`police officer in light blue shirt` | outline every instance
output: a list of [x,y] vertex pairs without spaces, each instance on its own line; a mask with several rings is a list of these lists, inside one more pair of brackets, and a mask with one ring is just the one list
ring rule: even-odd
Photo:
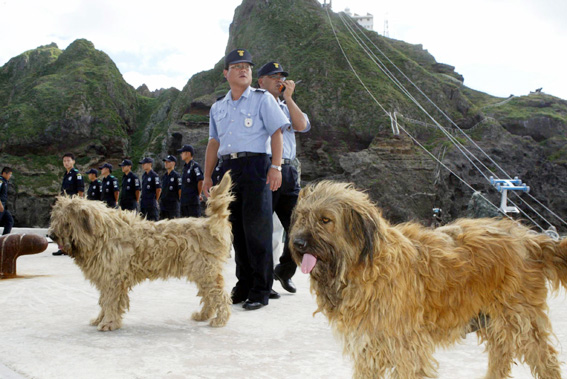
[[[291,124],[271,94],[263,90],[250,87],[252,80],[252,62],[250,53],[243,49],[236,49],[227,54],[223,73],[229,84],[230,89],[224,98],[212,105],[210,112],[209,139],[206,154],[203,190],[207,197],[212,184],[212,175],[219,157],[223,159],[221,172],[230,171],[234,184],[233,193],[237,199],[231,203],[230,209],[235,253],[237,282],[231,293],[233,304],[245,301],[244,306],[245,310],[256,310],[268,304],[273,281],[272,234],[272,191],[276,191],[281,185],[282,129]],[[266,152],[266,141],[271,136],[271,161]]]
[[[288,74],[279,62],[272,61],[267,63],[258,70],[258,81],[260,88],[267,90],[277,100],[280,107],[292,124],[283,128],[283,151],[282,174],[282,185],[277,191],[273,192],[273,209],[281,222],[286,234],[283,252],[279,263],[274,270],[274,278],[280,281],[283,288],[288,292],[295,293],[297,289],[291,279],[295,272],[297,265],[292,260],[289,246],[289,229],[291,221],[291,215],[297,201],[300,189],[297,168],[291,164],[296,155],[296,145],[295,132],[305,133],[311,129],[308,117],[301,110],[292,98],[295,88],[295,82],[291,80],[286,80]],[[285,101],[279,100],[282,94]]]

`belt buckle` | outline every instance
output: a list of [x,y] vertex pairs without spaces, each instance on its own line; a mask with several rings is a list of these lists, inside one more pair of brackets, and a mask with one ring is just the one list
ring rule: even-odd
[[237,159],[238,157],[238,153],[230,153],[230,159]]

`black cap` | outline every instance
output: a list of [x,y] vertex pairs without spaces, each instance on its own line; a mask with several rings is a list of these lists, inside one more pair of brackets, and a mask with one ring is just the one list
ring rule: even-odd
[[191,152],[192,156],[194,156],[194,149],[191,145],[185,144],[187,145],[182,145],[184,146],[180,149],[176,151],[179,153],[186,152]]
[[172,162],[177,162],[177,160],[175,156],[169,155],[164,159],[163,158],[164,163],[165,161]]
[[87,176],[89,174],[93,174],[98,175],[98,171],[96,169],[92,168],[90,169],[86,172]]
[[280,63],[271,61],[267,63],[261,67],[258,71],[258,77],[280,73],[285,77],[287,77],[288,73],[284,71],[282,66]]
[[111,172],[113,167],[112,165],[108,163],[104,163],[100,168],[99,166],[99,169],[108,168]]
[[248,63],[253,66],[252,57],[250,53],[247,50],[243,49],[235,49],[227,54],[225,57],[225,69],[228,69],[229,64],[244,63]]
[[127,166],[131,166],[133,165],[132,161],[128,159],[124,159],[119,165],[121,167]]
[[138,163],[143,164],[148,163],[152,163],[153,165],[154,160],[152,158],[148,157],[145,157]]

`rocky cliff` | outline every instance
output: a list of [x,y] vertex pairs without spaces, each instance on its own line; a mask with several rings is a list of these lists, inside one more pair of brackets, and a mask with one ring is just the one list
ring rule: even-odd
[[[474,190],[481,191],[497,205],[500,197],[488,184],[487,177],[493,173],[498,176],[519,176],[531,186],[533,195],[560,216],[567,217],[566,171],[567,167],[567,102],[541,93],[507,99],[498,98],[467,88],[462,77],[452,66],[440,63],[420,45],[412,45],[365,31],[360,34],[378,57],[388,56],[384,64],[409,92],[454,138],[451,142],[433,123],[364,52],[343,23],[344,15],[326,12],[316,0],[244,0],[235,11],[226,52],[240,46],[251,51],[257,67],[270,60],[279,60],[294,79],[303,81],[296,87],[295,100],[311,119],[312,131],[298,137],[298,156],[302,165],[302,180],[308,181],[324,178],[351,181],[368,191],[392,221],[415,219],[429,223],[432,207],[443,207],[445,220],[465,215],[468,202]],[[14,58],[0,69],[0,162],[14,166],[18,197],[15,212],[19,225],[46,224],[50,201],[57,192],[62,171],[60,156],[66,149],[78,154],[78,167],[82,170],[107,160],[116,164],[124,155],[137,159],[145,154],[160,158],[187,142],[195,146],[197,159],[203,162],[208,133],[208,110],[218,96],[227,92],[228,86],[222,75],[223,57],[212,69],[193,75],[182,90],[170,89],[152,93],[142,87],[135,90],[124,81],[112,61],[88,41],[78,40],[63,51],[53,45],[43,46]],[[400,126],[411,134],[412,139],[402,132],[398,138],[392,134],[390,118],[367,93],[351,69],[335,39],[329,17],[346,55],[369,90],[387,112],[396,112]],[[456,145],[455,140],[479,157],[481,174]],[[553,216],[538,206],[537,211],[552,221]],[[422,94],[409,83],[408,79],[420,87]],[[428,102],[430,98],[440,109]]]

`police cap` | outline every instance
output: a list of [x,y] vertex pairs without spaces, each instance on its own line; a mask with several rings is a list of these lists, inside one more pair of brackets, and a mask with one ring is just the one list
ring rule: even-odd
[[184,146],[180,149],[176,151],[179,153],[186,152],[190,152],[193,157],[194,155],[194,149],[191,145],[185,144],[187,145],[182,145]]
[[131,166],[133,165],[132,161],[128,159],[124,159],[119,165],[121,167],[127,166]]
[[99,169],[108,168],[111,172],[113,167],[112,165],[108,163],[104,163],[100,168],[99,166]]
[[280,63],[271,61],[267,63],[260,68],[258,72],[258,77],[280,73],[285,77],[287,77],[288,73],[284,71],[282,66]]
[[162,160],[165,162],[177,162],[177,161],[176,157],[172,155],[168,155],[167,157]]
[[227,54],[225,57],[225,69],[228,69],[229,64],[244,63],[248,63],[253,66],[252,57],[250,53],[247,50],[243,49],[235,49]]
[[86,172],[87,175],[90,174],[98,175],[98,171],[96,169],[92,168],[90,169]]
[[138,163],[143,164],[148,163],[152,163],[153,165],[154,160],[152,158],[148,157],[145,157]]

